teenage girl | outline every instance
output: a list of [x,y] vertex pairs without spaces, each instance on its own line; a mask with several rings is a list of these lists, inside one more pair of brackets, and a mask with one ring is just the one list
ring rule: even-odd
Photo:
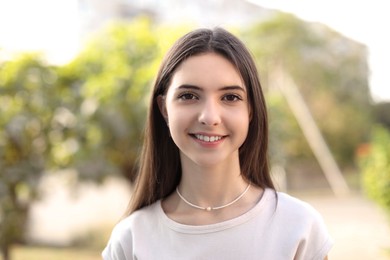
[[152,93],[138,178],[129,207],[128,216],[116,225],[103,255],[104,260],[147,259],[258,259],[274,260],[305,259],[326,259],[332,243],[321,216],[309,205],[284,193],[275,191],[270,175],[267,157],[268,129],[266,106],[257,71],[252,57],[242,42],[224,29],[218,28],[213,30],[199,29],[186,34],[176,42],[164,58],[157,76]]

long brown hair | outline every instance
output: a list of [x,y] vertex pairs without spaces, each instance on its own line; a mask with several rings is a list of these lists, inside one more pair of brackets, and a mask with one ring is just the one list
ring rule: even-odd
[[179,150],[170,136],[168,127],[159,109],[157,101],[158,96],[166,94],[171,79],[176,69],[183,61],[192,56],[209,52],[213,52],[223,56],[237,68],[243,80],[248,91],[248,97],[251,110],[251,118],[247,138],[239,150],[240,163],[242,175],[245,179],[253,184],[263,188],[274,188],[269,172],[268,157],[268,121],[265,101],[255,64],[251,55],[243,43],[236,37],[222,28],[211,29],[197,29],[181,37],[170,49],[163,60],[156,78],[151,97],[145,131],[143,148],[141,156],[138,177],[128,210],[128,214],[168,196],[180,182],[181,176],[181,168]]

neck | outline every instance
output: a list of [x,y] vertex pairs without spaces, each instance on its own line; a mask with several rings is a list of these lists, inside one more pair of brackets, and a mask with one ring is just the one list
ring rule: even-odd
[[183,196],[179,191],[178,187],[176,188],[176,192],[181,199],[183,201],[188,205],[194,208],[195,208],[208,211],[223,209],[232,205],[240,200],[248,191],[250,187],[250,182],[247,187],[240,195],[230,202],[226,204],[218,206],[206,206],[208,207],[203,206],[203,207],[192,203],[190,202],[186,199]]
[[182,162],[182,179],[179,188],[182,195],[189,201],[195,204],[207,207],[210,206],[219,206],[230,202],[233,200],[245,190],[248,184],[242,177],[238,160],[235,162],[230,162],[225,164],[221,164],[208,166],[201,166],[191,163]]

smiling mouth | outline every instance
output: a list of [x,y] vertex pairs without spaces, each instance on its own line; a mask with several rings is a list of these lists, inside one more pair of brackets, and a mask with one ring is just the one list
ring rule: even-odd
[[220,140],[224,137],[222,136],[209,136],[198,134],[192,134],[192,136],[201,141],[206,142],[215,142]]

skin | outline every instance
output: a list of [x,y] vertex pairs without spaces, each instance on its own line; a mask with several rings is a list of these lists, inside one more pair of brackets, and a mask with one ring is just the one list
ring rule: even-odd
[[[161,111],[169,126],[172,138],[180,150],[182,170],[182,179],[178,189],[186,199],[199,206],[219,206],[230,202],[242,193],[248,185],[241,176],[238,150],[247,137],[250,118],[250,108],[247,97],[246,87],[235,67],[226,59],[216,53],[207,53],[188,58],[179,67],[174,74],[165,97],[160,97],[159,103]],[[244,197],[234,204],[224,209],[208,212],[193,208],[185,203],[174,193],[162,202],[163,208],[168,216],[174,220],[183,224],[200,225],[215,223],[236,217],[251,209],[261,197],[262,189],[251,187]]]

